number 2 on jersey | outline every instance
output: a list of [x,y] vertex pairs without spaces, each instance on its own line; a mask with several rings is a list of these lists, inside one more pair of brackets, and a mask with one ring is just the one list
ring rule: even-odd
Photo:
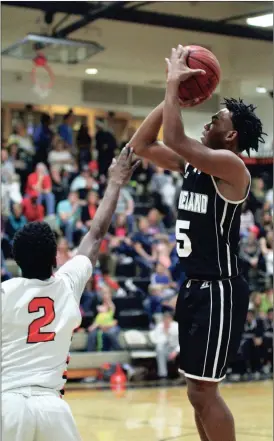
[[192,250],[191,242],[190,239],[185,232],[182,232],[182,230],[189,230],[190,225],[190,221],[177,220],[176,225],[176,232],[177,248],[177,252],[179,257],[187,257],[191,254]]
[[39,312],[43,308],[44,312],[43,316],[36,319],[31,322],[28,329],[28,334],[27,343],[36,343],[53,341],[55,337],[55,332],[42,332],[41,328],[46,326],[53,322],[55,317],[54,302],[51,298],[47,297],[37,297],[32,299],[28,306],[28,312],[31,313]]

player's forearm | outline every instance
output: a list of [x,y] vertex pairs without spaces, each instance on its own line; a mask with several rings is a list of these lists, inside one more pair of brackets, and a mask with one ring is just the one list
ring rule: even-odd
[[103,198],[97,210],[94,218],[92,221],[90,229],[83,239],[78,249],[78,254],[82,255],[86,255],[91,261],[94,266],[96,263],[101,243],[106,234],[108,230],[114,213],[116,208],[121,186],[111,179],[109,182]]
[[164,102],[163,102],[155,108],[146,118],[138,129],[133,136],[129,143],[129,145],[133,148],[136,155],[142,156],[142,152],[151,144],[152,144],[156,141],[162,124],[163,118],[163,112]]
[[185,133],[184,128],[178,96],[178,84],[175,82],[168,82],[167,84],[164,104],[163,115],[163,134],[164,142],[169,148],[183,156],[184,152],[184,146],[182,141],[186,137]]

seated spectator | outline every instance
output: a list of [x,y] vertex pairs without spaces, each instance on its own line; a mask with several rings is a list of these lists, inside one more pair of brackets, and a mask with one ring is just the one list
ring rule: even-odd
[[85,198],[86,194],[89,190],[97,191],[99,190],[99,186],[95,179],[92,177],[91,172],[87,164],[86,166],[83,166],[79,175],[73,179],[73,180],[70,187],[70,191],[82,191],[83,193],[83,199]]
[[150,210],[147,217],[149,225],[148,229],[148,233],[152,235],[154,235],[165,232],[165,228],[164,225],[161,220],[161,216],[158,210],[154,208]]
[[112,301],[110,291],[106,289],[104,289],[103,297],[102,301],[103,301],[102,305],[98,306],[97,309],[98,312],[93,324],[88,328],[89,333],[88,336],[88,342],[87,351],[91,352],[96,351],[96,347],[99,350],[120,350],[120,345],[118,339],[119,334],[120,330],[117,324],[117,320],[114,319],[115,310],[115,306]]
[[22,200],[23,213],[26,218],[28,222],[41,221],[43,221],[45,213],[44,206],[38,202],[38,192],[33,191],[33,192],[32,196],[28,198],[24,198],[23,202]]
[[149,228],[149,224],[147,218],[141,217],[138,223],[139,232],[133,235],[132,239],[133,245],[135,252],[135,261],[140,269],[140,276],[145,278],[146,277],[150,277],[151,271],[156,261],[155,247],[153,245],[153,237],[149,234],[148,230]]
[[[150,187],[155,207],[164,217],[163,221],[166,227],[169,228],[173,225],[173,215],[171,207],[174,205],[174,202],[176,190],[174,186],[171,182],[172,178],[160,167],[156,167],[156,173],[153,174]],[[168,199],[169,204],[165,201]]]
[[72,254],[70,250],[69,249],[69,245],[67,239],[63,237],[60,237],[57,243],[57,269],[59,268],[67,262],[72,258]]
[[134,202],[130,192],[127,187],[125,187],[121,189],[115,213],[115,215],[122,214],[126,215],[126,216],[128,227],[129,234],[133,233],[134,221],[133,213],[134,211]]
[[248,205],[246,201],[245,201],[242,206],[241,222],[240,227],[240,236],[247,236],[250,228],[254,226],[255,225],[255,221],[254,216],[250,209],[249,210]]
[[20,229],[27,223],[27,219],[25,217],[22,213],[22,206],[19,204],[14,204],[12,210],[12,212],[8,218],[5,231],[10,240],[13,240],[15,233]]
[[149,318],[150,325],[152,328],[153,324],[153,318],[154,314],[159,314],[163,312],[163,307],[162,303],[165,299],[164,294],[164,289],[163,285],[157,284],[153,285],[151,284],[148,289],[149,293],[149,296],[144,300],[143,305],[144,309],[146,312]]
[[269,371],[273,373],[273,304],[272,302],[272,306],[268,309],[266,318],[264,321],[264,325],[263,342],[265,353],[265,357],[266,373],[270,372]]
[[249,283],[251,291],[257,291],[259,287],[258,286],[258,266],[260,253],[260,249],[258,239],[259,230],[255,225],[249,229],[249,232],[247,236],[242,238],[240,242],[240,256],[243,262],[243,267],[244,273],[246,278]]
[[9,155],[9,159],[13,164],[15,171],[15,172],[20,178],[21,188],[21,192],[24,192],[25,187],[27,179],[27,177],[31,170],[31,163],[26,161],[24,153],[19,148],[17,143],[13,143],[8,146]]
[[165,312],[163,318],[162,322],[158,323],[153,331],[151,336],[153,341],[156,345],[157,369],[158,376],[160,379],[164,379],[168,377],[168,362],[174,362],[180,352],[179,339],[178,323],[173,320],[173,315],[169,312]]
[[127,254],[132,255],[132,242],[128,235],[129,234],[126,216],[124,214],[120,214],[115,217],[113,224],[112,224],[109,229],[110,241],[109,245],[112,250],[116,253],[121,254]]
[[249,372],[254,373],[256,378],[260,373],[262,369],[262,362],[264,354],[263,345],[263,322],[261,319],[257,319],[253,310],[248,310],[247,316],[243,334],[241,343],[240,348],[240,352],[243,358],[244,364],[244,368],[243,372]]
[[5,184],[10,184],[15,174],[15,166],[13,160],[9,156],[8,150],[6,149],[1,149],[1,182]]
[[3,250],[1,250],[1,282],[7,281],[8,280],[12,278],[12,276],[8,271],[6,267],[5,260],[3,252]]
[[158,262],[156,266],[155,271],[152,275],[151,278],[151,284],[160,284],[166,287],[167,288],[176,288],[177,286],[176,282],[173,281],[169,270],[162,264]]
[[52,182],[46,166],[42,163],[38,163],[35,169],[35,171],[28,176],[26,188],[26,194],[29,198],[38,193],[38,203],[45,203],[46,207],[46,215],[53,215],[55,212],[55,198],[52,192]]
[[64,232],[70,248],[73,248],[73,242],[74,244],[73,238],[74,232],[76,228],[76,223],[80,220],[81,210],[79,196],[77,192],[70,192],[67,199],[62,201],[58,203],[57,208],[57,217],[60,227]]
[[99,203],[99,197],[97,192],[95,191],[90,191],[88,195],[88,203],[87,205],[82,207],[81,214],[81,221],[84,226],[88,229],[91,227],[91,224],[97,210]]
[[16,143],[19,147],[20,150],[24,152],[25,156],[25,159],[32,160],[30,159],[34,156],[35,150],[33,144],[32,138],[27,134],[26,128],[22,120],[16,124],[16,125],[13,132],[8,139],[8,145],[10,145]]
[[273,286],[273,231],[270,231],[266,234],[266,238],[262,237],[260,240],[260,245],[261,251],[265,261],[267,282],[268,286]]
[[134,171],[130,182],[135,184],[138,190],[138,194],[141,194],[146,195],[149,193],[148,188],[152,177],[154,172],[154,168],[151,165],[147,159],[141,158],[141,163],[139,167]]
[[56,137],[53,142],[52,146],[52,150],[49,153],[48,158],[48,162],[51,167],[60,172],[60,171],[64,169],[64,170],[71,171],[72,169],[73,158],[71,152],[67,149],[65,149],[65,142],[61,139]]

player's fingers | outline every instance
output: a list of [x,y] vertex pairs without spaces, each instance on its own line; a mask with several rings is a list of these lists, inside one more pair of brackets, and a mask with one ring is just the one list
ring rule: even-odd
[[185,51],[183,46],[182,45],[178,45],[177,50],[177,56],[180,58],[183,56],[184,52]]
[[172,48],[171,53],[170,61],[174,60],[176,57],[176,49],[174,48]]
[[132,164],[132,160],[134,153],[134,152],[133,148],[129,147],[129,153],[128,155],[127,162],[130,166]]
[[166,63],[167,67],[167,71],[169,72],[171,64],[169,59],[167,58],[165,58]]
[[187,58],[189,53],[189,49],[187,49],[183,48],[183,51],[181,56],[181,60],[182,60],[186,63]]
[[128,158],[129,151],[129,147],[125,146],[122,150],[119,156],[119,160],[122,159],[122,160],[126,160],[127,156]]
[[131,169],[133,173],[139,166],[140,166],[142,161],[140,160],[137,160],[134,164],[133,162]]
[[194,76],[205,75],[206,75],[206,71],[201,69],[191,69],[191,71]]

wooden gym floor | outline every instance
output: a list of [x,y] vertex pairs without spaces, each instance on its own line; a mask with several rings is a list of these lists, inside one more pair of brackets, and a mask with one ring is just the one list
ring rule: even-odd
[[[199,439],[195,429],[192,410],[187,400],[185,387],[180,386],[169,388],[128,389],[121,397],[109,390],[86,390],[72,391],[66,390],[66,400],[70,405],[83,441],[198,441]],[[237,441],[269,441],[273,439],[273,386],[271,381],[252,383],[226,384],[221,387],[223,395],[235,416],[237,432]]]

